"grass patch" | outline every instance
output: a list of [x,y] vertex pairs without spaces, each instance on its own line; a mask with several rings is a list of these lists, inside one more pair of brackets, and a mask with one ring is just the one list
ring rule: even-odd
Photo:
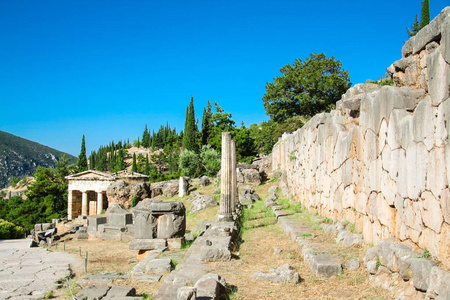
[[283,210],[284,210],[292,214],[301,213],[304,211],[302,204],[300,202],[294,203],[292,203],[289,199],[285,198],[281,198],[277,200],[278,204],[283,206]]

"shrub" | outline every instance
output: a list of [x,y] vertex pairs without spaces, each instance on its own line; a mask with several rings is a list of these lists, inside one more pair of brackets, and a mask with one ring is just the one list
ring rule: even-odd
[[12,239],[23,238],[24,236],[24,229],[12,223],[2,219],[0,219],[0,239]]

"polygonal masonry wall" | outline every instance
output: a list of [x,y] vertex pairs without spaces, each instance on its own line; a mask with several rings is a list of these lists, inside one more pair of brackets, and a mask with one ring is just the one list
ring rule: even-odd
[[331,113],[322,113],[315,116],[302,128],[291,134],[284,134],[273,149],[273,167],[286,172],[290,194],[307,207],[318,211],[324,216],[341,221],[347,220],[355,224],[361,231],[366,242],[375,243],[384,238],[394,237],[398,240],[422,249],[427,249],[446,266],[450,268],[450,146],[449,142],[450,124],[450,100],[449,96],[450,80],[450,7],[447,7],[414,38],[407,42],[403,50],[404,58],[394,63],[388,70],[392,75],[396,85],[380,87],[374,84],[356,85],[345,94]]

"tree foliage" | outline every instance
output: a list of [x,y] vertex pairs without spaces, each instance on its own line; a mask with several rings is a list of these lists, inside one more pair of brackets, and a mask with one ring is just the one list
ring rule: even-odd
[[421,15],[420,28],[421,29],[430,23],[430,15],[429,0],[423,0],[422,3]]
[[77,172],[87,171],[88,167],[86,153],[85,139],[85,135],[83,135],[82,140],[81,148],[80,153],[78,157],[77,166]]
[[19,239],[24,237],[24,231],[22,227],[17,226],[14,224],[5,220],[1,219],[0,220],[0,240],[5,239]]
[[185,127],[183,141],[183,149],[189,150],[198,153],[199,145],[197,138],[198,138],[198,129],[195,116],[194,101],[193,97],[191,95],[191,99],[190,104],[187,109],[186,116]]
[[324,53],[312,54],[304,62],[300,59],[296,59],[292,65],[289,64],[280,69],[282,75],[274,78],[274,82],[268,82],[266,85],[266,92],[263,98],[264,105],[266,112],[272,120],[277,122],[282,121],[294,116],[312,116],[320,112],[328,110],[336,103],[351,85],[349,78],[349,72],[342,69],[342,63],[333,57],[327,59]]
[[35,181],[29,188],[25,200],[20,197],[13,197],[6,200],[0,201],[0,218],[9,221],[30,231],[36,223],[43,223],[50,222],[54,218],[66,217],[67,213],[67,204],[68,182],[64,178],[75,170],[74,166],[69,166],[68,161],[64,156],[56,163],[56,168],[45,168],[39,166],[34,175]]
[[416,13],[416,17],[411,27],[411,29],[409,28],[407,28],[408,36],[411,37],[415,35],[420,30],[418,18],[418,16]]

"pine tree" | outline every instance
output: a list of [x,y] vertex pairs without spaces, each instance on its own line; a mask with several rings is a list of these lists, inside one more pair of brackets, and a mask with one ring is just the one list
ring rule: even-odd
[[78,158],[77,165],[77,171],[80,172],[86,171],[88,169],[86,153],[85,140],[85,135],[83,135],[82,139],[81,150]]
[[421,18],[420,25],[420,29],[421,29],[430,23],[430,15],[429,0],[423,0],[422,3]]
[[132,171],[135,172],[137,172],[137,168],[136,157],[135,153],[133,153],[132,167]]
[[202,139],[202,145],[207,145],[208,137],[210,136],[212,128],[212,107],[210,102],[208,99],[208,103],[207,108],[205,108],[203,112],[202,123],[201,135]]
[[418,19],[418,15],[416,13],[416,17],[415,20],[412,25],[410,30],[408,27],[407,30],[409,37],[411,37],[415,35],[420,30],[419,25]]

